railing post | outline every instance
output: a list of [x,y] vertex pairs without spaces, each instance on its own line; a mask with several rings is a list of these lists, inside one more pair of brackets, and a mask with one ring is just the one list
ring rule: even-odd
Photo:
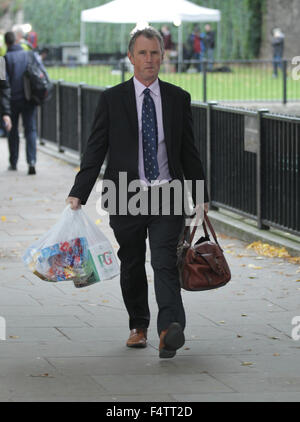
[[123,59],[121,59],[121,80],[123,84],[125,82],[126,74],[125,76],[126,72],[125,60]]
[[262,150],[263,146],[262,131],[262,125],[263,115],[270,111],[267,109],[258,109],[258,126],[259,134],[258,138],[257,159],[257,165],[256,169],[257,183],[257,224],[259,229],[268,230],[271,228],[263,224],[262,221],[263,199],[262,194],[262,182],[263,184],[262,175]]
[[207,61],[205,58],[202,62],[203,80],[203,102],[206,103],[207,101]]
[[283,67],[282,71],[283,69],[283,104],[287,104],[287,60],[283,60],[282,65]]
[[217,102],[211,101],[212,102],[208,102],[207,107],[207,172],[206,174],[208,191],[210,202],[210,209],[214,210],[218,210],[218,208],[212,205],[212,153],[211,155],[212,147],[212,118],[213,106],[217,106]]
[[82,89],[84,85],[85,84],[81,82],[78,86],[77,91],[77,127],[78,143],[78,147],[79,157],[81,161],[81,159],[83,150],[82,145]]
[[61,146],[61,118],[62,120],[61,111],[61,103],[60,98],[61,92],[60,86],[63,81],[64,80],[59,80],[56,85],[56,119],[57,123],[56,130],[56,139],[58,147],[58,151],[61,153],[64,153],[64,151],[62,147]]

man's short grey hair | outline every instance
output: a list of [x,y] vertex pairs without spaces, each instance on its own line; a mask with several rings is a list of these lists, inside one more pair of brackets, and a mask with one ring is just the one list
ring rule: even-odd
[[128,50],[132,56],[133,56],[135,43],[138,37],[143,36],[149,39],[151,39],[155,38],[159,41],[162,54],[164,54],[164,42],[162,37],[159,31],[152,27],[147,27],[143,29],[135,31],[132,36],[129,43]]

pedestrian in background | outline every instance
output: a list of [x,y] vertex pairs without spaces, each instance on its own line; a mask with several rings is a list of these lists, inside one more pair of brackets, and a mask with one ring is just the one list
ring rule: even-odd
[[278,77],[278,68],[282,69],[283,67],[284,44],[284,41],[285,37],[280,28],[275,28],[272,33],[272,38],[271,42],[273,49],[273,77]]
[[21,46],[25,51],[29,51],[33,50],[33,46],[29,41],[25,39],[25,34],[21,26],[17,26],[13,31],[15,36],[15,43]]
[[28,62],[28,52],[24,51],[21,45],[17,44],[14,32],[7,32],[5,35],[5,42],[7,46],[7,52],[5,56],[6,62],[6,68],[8,81],[11,89],[11,112],[12,128],[9,134],[8,140],[9,150],[9,159],[10,163],[9,170],[16,171],[19,155],[19,117],[22,116],[24,131],[26,142],[26,155],[28,166],[28,175],[36,175],[36,153],[37,131],[36,125],[37,107],[33,104],[25,99],[24,84],[23,78]]
[[205,47],[205,57],[208,62],[208,70],[211,71],[213,70],[214,59],[215,43],[215,33],[216,32],[212,31],[211,27],[209,24],[205,25],[205,30],[203,42]]
[[162,36],[164,44],[165,51],[164,60],[164,64],[165,72],[168,73],[173,73],[174,71],[174,66],[171,65],[171,55],[173,47],[173,45],[172,36],[168,26],[167,25],[163,25],[160,32]]
[[196,66],[199,73],[202,71],[203,49],[202,44],[202,39],[200,32],[200,27],[196,24],[193,29],[193,31],[190,35],[188,40],[189,46],[190,44],[191,58],[197,62]]

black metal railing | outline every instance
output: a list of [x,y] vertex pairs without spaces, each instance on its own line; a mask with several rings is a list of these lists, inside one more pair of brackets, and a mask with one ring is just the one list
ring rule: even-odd
[[[224,208],[256,221],[259,228],[264,229],[271,227],[279,228],[296,235],[300,235],[300,185],[299,168],[300,146],[300,118],[272,114],[265,110],[255,111],[219,105],[215,103],[192,103],[192,111],[194,124],[195,142],[204,166],[207,178],[212,208]],[[78,153],[78,159],[84,150],[91,129],[96,107],[103,88],[57,82],[54,97],[40,109],[39,130],[41,141],[55,143],[58,151],[71,150]]]

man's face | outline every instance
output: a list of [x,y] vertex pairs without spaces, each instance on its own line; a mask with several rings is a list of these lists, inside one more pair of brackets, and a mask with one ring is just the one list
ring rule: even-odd
[[157,38],[149,39],[142,35],[137,38],[134,47],[133,55],[129,51],[128,56],[134,67],[134,73],[136,78],[142,83],[146,86],[148,86],[157,79],[161,64],[163,58],[161,49],[160,44]]

